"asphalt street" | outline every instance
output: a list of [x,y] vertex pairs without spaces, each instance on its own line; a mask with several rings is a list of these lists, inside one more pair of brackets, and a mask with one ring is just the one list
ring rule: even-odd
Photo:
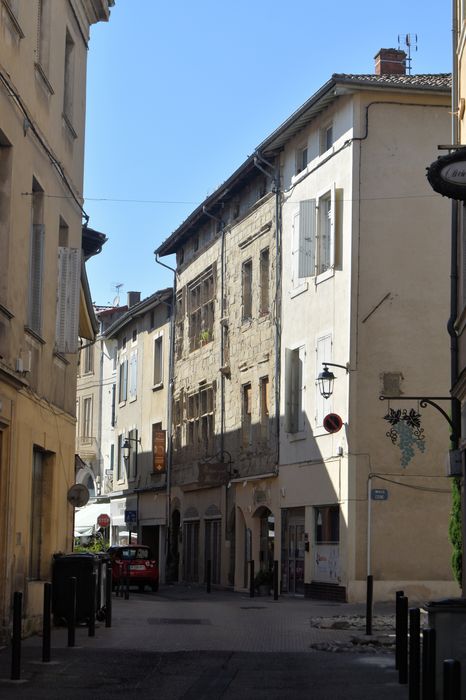
[[89,638],[86,627],[76,629],[76,647],[67,648],[67,630],[62,628],[53,630],[51,663],[41,663],[41,636],[29,638],[22,642],[21,680],[10,681],[11,651],[7,648],[0,651],[0,697],[7,699],[98,699],[122,698],[212,700],[296,698],[300,696],[314,700],[407,699],[407,686],[399,686],[392,654],[314,651],[310,645],[317,642],[348,640],[355,632],[339,629],[321,629],[311,626],[310,618],[363,614],[363,607],[312,601],[301,598],[250,598],[245,594],[217,590],[207,595],[203,589],[183,586],[163,586],[158,594],[131,592],[130,599],[114,598],[112,628],[106,628],[104,623],[98,624],[95,637]]

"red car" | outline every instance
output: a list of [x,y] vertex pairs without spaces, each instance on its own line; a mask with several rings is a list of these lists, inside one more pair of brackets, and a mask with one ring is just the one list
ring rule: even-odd
[[112,582],[114,587],[121,584],[125,585],[127,576],[129,573],[129,586],[138,586],[140,591],[143,591],[146,585],[150,586],[155,593],[158,589],[159,585],[159,571],[157,563],[152,557],[150,549],[147,545],[132,544],[132,545],[111,546],[107,551],[111,558],[112,564]]

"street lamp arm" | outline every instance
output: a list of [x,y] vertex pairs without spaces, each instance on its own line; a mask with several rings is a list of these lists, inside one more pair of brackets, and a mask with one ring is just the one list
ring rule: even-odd
[[344,365],[335,363],[325,362],[320,363],[324,365],[327,367],[331,366],[332,367],[336,367],[340,368],[345,369],[346,373],[349,373],[349,368],[348,364]]

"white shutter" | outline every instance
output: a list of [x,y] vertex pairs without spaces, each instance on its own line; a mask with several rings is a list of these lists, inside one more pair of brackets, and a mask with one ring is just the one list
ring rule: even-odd
[[130,401],[137,399],[137,350],[132,353],[130,358],[129,373],[129,397]]
[[314,198],[310,200],[305,200],[300,202],[299,226],[299,253],[298,276],[300,278],[314,276],[315,272],[315,245],[316,223],[316,202]]
[[57,351],[64,354],[77,352],[78,343],[79,305],[81,262],[81,249],[74,248],[58,247],[58,272],[57,295],[56,324],[56,347]]
[[45,228],[43,224],[33,224],[31,231],[30,268],[29,293],[28,324],[31,329],[38,333],[41,331],[42,311],[42,288],[43,266],[44,248]]
[[336,188],[334,183],[331,189],[331,199],[330,222],[330,241],[329,262],[330,268],[334,269],[335,263],[335,234],[336,228],[335,224],[336,218]]

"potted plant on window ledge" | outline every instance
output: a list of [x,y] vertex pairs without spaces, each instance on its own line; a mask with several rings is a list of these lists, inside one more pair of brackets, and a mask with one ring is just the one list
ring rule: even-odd
[[273,584],[273,574],[272,570],[263,569],[259,570],[254,579],[254,586],[259,595],[270,595]]
[[205,330],[201,332],[199,336],[200,344],[202,347],[212,340],[212,332],[209,330]]

